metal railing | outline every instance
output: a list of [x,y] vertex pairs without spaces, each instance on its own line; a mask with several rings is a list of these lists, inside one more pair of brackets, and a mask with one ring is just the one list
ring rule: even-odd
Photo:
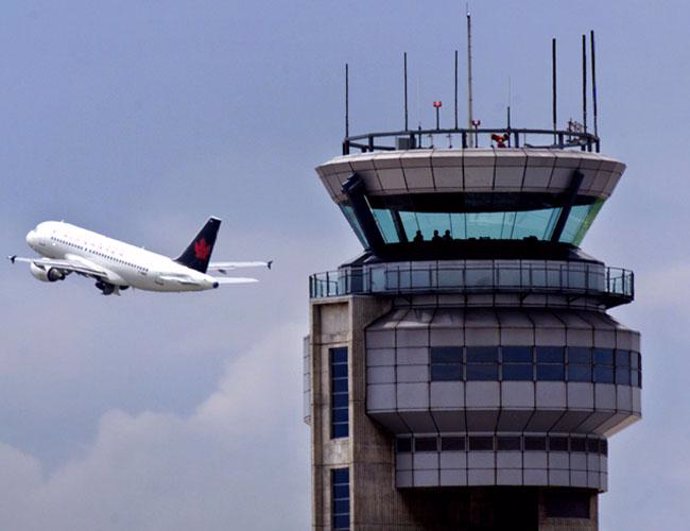
[[517,264],[470,264],[459,266],[440,264],[405,266],[390,264],[367,266],[351,266],[310,276],[310,298],[322,298],[355,294],[388,294],[397,295],[434,292],[477,293],[499,292],[526,293],[554,293],[579,296],[583,295],[604,296],[620,302],[630,302],[634,297],[634,273],[629,270],[587,263],[521,262]]
[[[540,148],[563,149],[575,148],[583,151],[600,152],[600,138],[592,134],[577,130],[567,130],[492,128],[472,129],[453,128],[451,129],[424,129],[389,132],[378,132],[346,137],[343,141],[343,155],[349,155],[354,148],[360,152],[389,151],[403,149],[426,149],[436,147],[461,148],[478,147],[485,141],[485,147],[493,145],[500,148]],[[437,139],[441,139],[437,146]]]

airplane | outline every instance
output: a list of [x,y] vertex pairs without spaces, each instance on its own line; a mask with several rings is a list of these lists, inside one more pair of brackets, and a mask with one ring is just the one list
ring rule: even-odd
[[258,282],[255,278],[225,277],[216,277],[207,273],[217,272],[223,275],[234,269],[252,267],[271,267],[272,261],[232,262],[211,262],[210,258],[221,222],[217,217],[210,217],[194,239],[179,257],[174,259],[147,250],[62,221],[47,221],[40,223],[26,235],[27,244],[42,257],[38,258],[25,258],[14,255],[8,257],[11,263],[22,262],[30,264],[30,272],[36,279],[47,282],[55,282],[63,280],[72,273],[95,279],[95,286],[105,295],[117,295],[130,287],[142,290],[158,292],[182,292],[214,289],[225,284],[242,284]]

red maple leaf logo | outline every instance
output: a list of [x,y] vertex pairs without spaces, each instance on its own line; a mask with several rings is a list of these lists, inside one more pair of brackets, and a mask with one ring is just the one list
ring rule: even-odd
[[211,251],[211,247],[209,246],[204,238],[202,238],[194,243],[194,249],[195,257],[199,260],[205,261],[209,258]]

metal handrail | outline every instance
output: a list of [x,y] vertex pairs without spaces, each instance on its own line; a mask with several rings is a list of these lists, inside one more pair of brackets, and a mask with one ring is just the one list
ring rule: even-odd
[[478,266],[453,266],[435,265],[427,267],[393,267],[389,264],[383,267],[371,266],[344,267],[339,270],[310,275],[310,298],[323,298],[355,294],[406,294],[426,292],[451,292],[472,293],[495,292],[549,292],[556,291],[569,295],[602,295],[630,301],[634,298],[634,273],[629,270],[614,267],[588,266],[572,267],[568,264],[522,265],[496,267]]
[[[491,140],[491,135],[506,135],[501,147],[519,147],[561,149],[578,148],[584,151],[600,152],[600,137],[587,132],[568,130],[493,128],[452,128],[450,129],[428,129],[408,130],[389,132],[377,132],[351,136],[346,137],[343,141],[343,155],[349,155],[352,149],[357,149],[364,153],[378,151],[390,151],[398,149],[394,143],[384,143],[379,140],[405,138],[410,140],[410,149],[434,148],[434,140],[437,135],[447,136],[450,148],[453,144],[452,139],[454,135],[459,137],[459,146],[466,150],[470,145],[479,148],[479,139],[488,136]],[[539,137],[550,137],[550,141],[534,145],[527,142],[528,135]],[[429,145],[423,146],[424,137],[431,139]]]

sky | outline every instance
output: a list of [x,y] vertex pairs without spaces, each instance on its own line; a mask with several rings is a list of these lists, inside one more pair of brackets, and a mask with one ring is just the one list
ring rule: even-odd
[[[58,284],[37,283],[25,268],[7,263],[0,268],[0,529],[16,530],[303,530],[309,527],[309,433],[302,421],[302,339],[308,330],[308,275],[334,268],[361,252],[358,242],[318,181],[313,167],[339,154],[344,128],[344,64],[350,64],[350,126],[352,134],[403,128],[402,53],[409,53],[411,124],[434,125],[433,100],[444,100],[441,124],[452,125],[453,51],[458,49],[464,70],[464,2],[448,1],[164,0],[8,0],[0,7],[0,241],[6,254],[30,255],[24,235],[41,220],[62,219],[167,255],[179,254],[210,214],[224,219],[214,257],[228,260],[275,259],[273,271],[259,271],[260,283],[204,293],[176,295],[126,292],[120,297],[103,297],[87,279],[73,278]],[[643,420],[610,439],[609,492],[600,497],[601,531],[686,528],[690,481],[690,387],[682,374],[690,373],[690,246],[687,239],[689,190],[690,52],[686,39],[690,4],[681,0],[472,2],[475,112],[484,125],[503,126],[506,106],[510,101],[514,126],[550,127],[550,38],[559,39],[559,121],[580,117],[580,37],[596,31],[600,130],[603,152],[627,163],[628,169],[581,246],[606,264],[636,271],[636,302],[611,312],[619,321],[643,333]]]

